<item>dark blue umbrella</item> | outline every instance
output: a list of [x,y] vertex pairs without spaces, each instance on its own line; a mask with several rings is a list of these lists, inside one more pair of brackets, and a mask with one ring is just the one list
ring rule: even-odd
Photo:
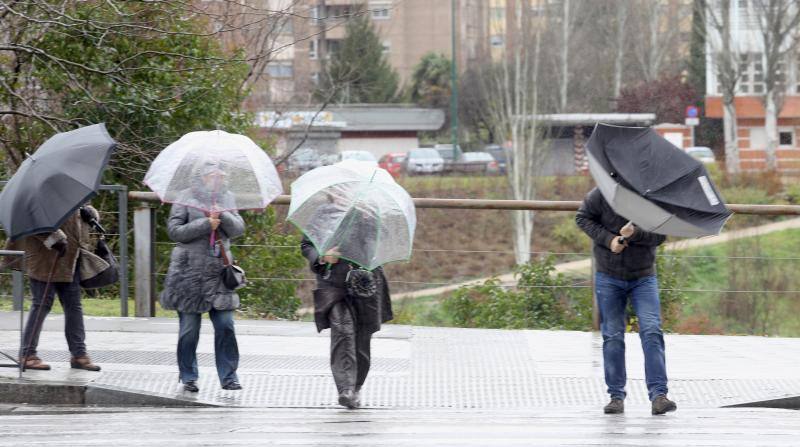
[[39,147],[37,151],[25,160],[0,194],[0,221],[9,239],[13,240],[32,234],[56,231],[72,213],[97,193],[103,172],[117,143],[108,134],[105,125],[101,123],[54,135]]

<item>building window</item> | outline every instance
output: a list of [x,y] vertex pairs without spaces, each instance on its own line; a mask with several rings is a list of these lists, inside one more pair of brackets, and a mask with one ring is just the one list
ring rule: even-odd
[[320,81],[320,76],[319,72],[313,72],[310,76],[313,84],[318,85]]
[[320,7],[318,6],[314,6],[309,9],[309,14],[311,19],[315,20],[319,20],[320,18]]
[[503,47],[504,45],[504,39],[502,35],[492,35],[490,38],[490,45],[493,47]]
[[794,132],[791,130],[779,130],[779,145],[787,147],[794,147]]
[[340,50],[341,46],[341,40],[336,40],[330,39],[326,41],[326,49],[325,58],[329,58],[334,55]]
[[764,79],[764,67],[761,53],[747,53],[743,55],[739,68],[741,75],[739,86],[739,92],[743,94],[763,94],[765,90]]
[[318,52],[319,40],[317,39],[313,39],[309,40],[309,59],[316,60],[318,57]]
[[390,52],[391,48],[391,43],[388,41],[383,41],[382,44],[382,52],[383,54],[387,54]]
[[759,19],[759,15],[755,10],[754,2],[750,0],[739,0],[737,9],[739,30],[754,30],[760,28]]
[[272,62],[266,66],[268,75],[272,78],[288,78],[293,76],[293,67],[291,62]]
[[369,7],[371,11],[371,15],[373,19],[378,20],[385,20],[390,19],[391,11],[391,2],[385,1],[373,1],[375,2],[370,2]]

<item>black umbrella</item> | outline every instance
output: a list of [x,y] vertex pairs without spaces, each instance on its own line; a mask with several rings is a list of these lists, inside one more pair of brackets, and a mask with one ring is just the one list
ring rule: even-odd
[[644,230],[666,235],[686,237],[698,237],[718,234],[732,213],[726,206],[702,163],[673,145],[650,128],[613,126],[598,123],[586,145],[590,171],[604,197],[616,212]]
[[8,237],[13,240],[32,234],[56,231],[73,212],[96,194],[105,167],[116,144],[101,123],[54,135],[39,147],[37,151],[25,160],[0,194],[0,221]]

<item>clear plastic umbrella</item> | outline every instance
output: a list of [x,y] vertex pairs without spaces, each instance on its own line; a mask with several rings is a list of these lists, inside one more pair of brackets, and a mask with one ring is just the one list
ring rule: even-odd
[[416,216],[413,201],[407,192],[397,184],[388,172],[369,163],[350,160],[312,170],[297,179],[291,186],[292,195],[288,219],[306,235],[321,254],[335,248],[340,253],[340,257],[370,270],[391,262],[410,259],[416,223]]
[[153,162],[145,176],[144,183],[156,193],[163,202],[176,203],[200,209],[212,213],[235,210],[262,209],[284,191],[275,166],[267,154],[248,137],[219,130],[188,133],[162,151]]

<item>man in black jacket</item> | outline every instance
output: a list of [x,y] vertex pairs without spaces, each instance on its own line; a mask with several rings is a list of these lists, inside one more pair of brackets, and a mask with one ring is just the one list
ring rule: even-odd
[[593,241],[593,251],[596,264],[595,292],[600,312],[605,378],[611,402],[603,408],[606,414],[624,413],[625,385],[626,379],[624,334],[626,328],[625,311],[629,297],[638,318],[639,334],[644,352],[646,381],[654,415],[676,410],[676,404],[667,398],[667,381],[664,344],[661,322],[658,284],[655,265],[656,248],[666,240],[664,236],[641,230],[614,212],[596,187],[586,197],[576,216],[576,223]]

